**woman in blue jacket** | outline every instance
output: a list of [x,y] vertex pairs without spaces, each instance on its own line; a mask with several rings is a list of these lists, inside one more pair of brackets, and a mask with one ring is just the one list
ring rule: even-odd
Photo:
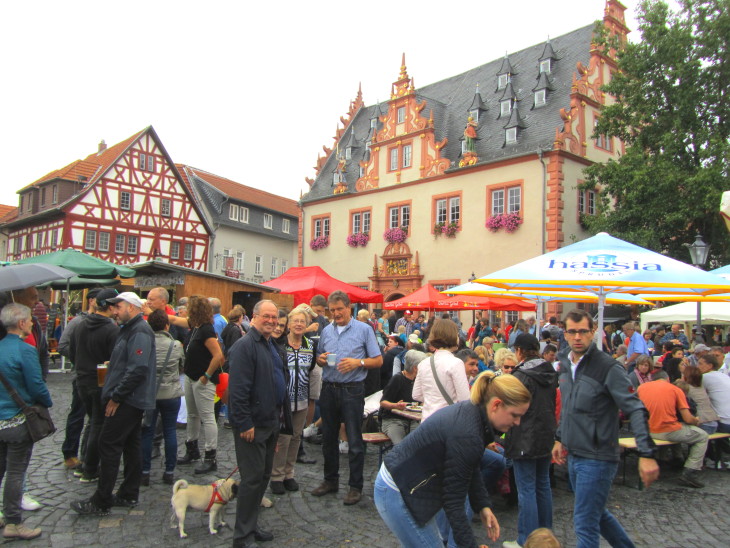
[[[42,533],[40,528],[31,529],[22,524],[21,513],[22,486],[31,456],[33,443],[25,423],[25,416],[3,385],[0,384],[0,483],[5,480],[3,500],[3,509],[4,519],[0,519],[1,525],[5,527],[3,534],[4,538],[34,539]],[[28,405],[39,404],[50,408],[52,404],[50,395],[41,374],[41,369],[36,349],[22,340],[31,333],[33,323],[30,309],[24,305],[12,303],[5,306],[0,313],[0,321],[7,331],[7,335],[0,341],[0,372]]]
[[382,518],[404,547],[417,548],[443,546],[435,516],[442,509],[446,512],[457,546],[474,548],[478,546],[465,511],[464,504],[467,494],[473,511],[479,514],[489,537],[493,541],[499,537],[499,525],[490,508],[491,503],[480,474],[480,462],[486,446],[494,440],[494,431],[504,432],[520,422],[520,418],[526,413],[530,403],[530,393],[519,380],[510,375],[496,377],[489,371],[479,376],[472,387],[470,401],[459,402],[438,411],[386,455],[374,487],[375,504]]

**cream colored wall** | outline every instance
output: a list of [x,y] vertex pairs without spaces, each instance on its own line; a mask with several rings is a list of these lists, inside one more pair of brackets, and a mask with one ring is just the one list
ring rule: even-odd
[[[483,170],[464,170],[463,174],[413,185],[396,185],[380,191],[373,191],[340,197],[328,202],[305,205],[303,226],[304,234],[303,266],[319,265],[332,275],[347,282],[365,282],[372,274],[375,255],[382,255],[386,245],[382,235],[386,228],[387,215],[386,204],[411,200],[411,234],[406,242],[414,254],[419,253],[420,271],[425,281],[455,279],[465,283],[473,271],[478,277],[542,253],[543,223],[542,165],[534,155],[529,160],[513,165]],[[490,232],[485,226],[487,215],[487,185],[511,182],[523,179],[522,207],[524,222],[514,233]],[[432,196],[455,192],[462,191],[461,208],[462,229],[454,238],[436,237],[432,235]],[[350,248],[345,240],[349,232],[349,210],[372,207],[371,224],[371,240],[365,248]],[[330,245],[326,249],[314,251],[310,249],[312,216],[331,213]]]

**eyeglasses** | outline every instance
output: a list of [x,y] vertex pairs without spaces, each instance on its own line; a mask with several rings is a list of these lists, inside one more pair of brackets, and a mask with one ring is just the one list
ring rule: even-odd
[[278,316],[276,315],[257,315],[260,317],[264,320],[267,321],[276,321],[278,320]]
[[588,334],[591,333],[591,329],[570,329],[565,332],[569,335],[574,336],[579,334],[579,335],[583,336]]

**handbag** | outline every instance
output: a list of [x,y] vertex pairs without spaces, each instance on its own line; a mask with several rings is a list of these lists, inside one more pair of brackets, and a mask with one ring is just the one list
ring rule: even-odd
[[4,375],[0,372],[0,380],[5,387],[7,391],[21,410],[25,417],[25,421],[31,438],[34,442],[40,441],[56,432],[56,428],[50,415],[49,409],[40,404],[29,405],[20,397],[15,388],[11,387]]
[[433,376],[439,390],[442,396],[449,406],[454,403],[452,398],[449,395],[444,388],[437,374],[435,366],[435,360],[433,354],[430,359],[430,363]]
[[[173,350],[175,341],[173,340],[169,345],[165,360],[157,379],[155,395],[157,395],[159,391],[164,370],[164,367],[168,364],[172,350]],[[152,417],[154,409],[148,409],[144,411],[143,420],[143,426],[147,427],[151,426],[152,421]]]

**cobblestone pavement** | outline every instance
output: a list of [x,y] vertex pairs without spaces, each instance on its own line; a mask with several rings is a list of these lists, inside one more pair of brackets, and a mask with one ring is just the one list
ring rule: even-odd
[[[28,476],[28,491],[45,506],[38,511],[23,513],[29,525],[43,527],[43,537],[20,545],[57,548],[76,547],[231,546],[232,528],[223,528],[215,538],[207,532],[207,519],[199,512],[189,511],[186,522],[187,539],[178,539],[177,530],[169,527],[171,487],[161,483],[162,465],[159,459],[153,461],[152,485],[141,490],[139,506],[133,509],[114,508],[111,515],[104,517],[80,517],[68,507],[71,501],[90,496],[96,484],[82,484],[63,468],[61,451],[71,383],[70,375],[57,373],[49,375],[49,386],[54,400],[53,415],[60,432],[36,445]],[[727,510],[730,471],[705,471],[702,475],[708,486],[703,489],[682,488],[675,483],[679,472],[662,469],[662,479],[648,490],[636,490],[635,460],[629,458],[630,468],[625,487],[617,477],[610,500],[610,509],[622,523],[638,547],[725,547],[729,546],[730,514]],[[307,445],[310,455],[317,457],[318,464],[297,466],[297,478],[302,488],[299,492],[278,496],[267,494],[274,502],[274,506],[261,512],[259,523],[276,535],[273,542],[259,544],[265,547],[394,547],[398,544],[379,518],[372,499],[372,486],[377,472],[378,450],[370,447],[366,455],[364,499],[358,505],[346,507],[342,504],[347,478],[346,456],[342,457],[340,493],[319,498],[308,494],[322,479],[322,459],[319,445]],[[576,546],[572,525],[572,497],[567,489],[564,471],[558,469],[554,500],[554,530],[566,547]],[[500,541],[489,546],[501,546],[502,541],[516,539],[517,509],[500,500],[495,501],[494,510],[503,530]],[[219,442],[219,476],[224,477],[236,466],[231,431],[221,428]],[[191,466],[182,466],[176,472],[176,477],[201,483],[217,479],[212,476],[193,476]],[[235,504],[225,510],[226,522],[235,522]],[[487,540],[479,523],[472,525],[481,543]],[[178,430],[180,443],[184,442],[184,431]]]

